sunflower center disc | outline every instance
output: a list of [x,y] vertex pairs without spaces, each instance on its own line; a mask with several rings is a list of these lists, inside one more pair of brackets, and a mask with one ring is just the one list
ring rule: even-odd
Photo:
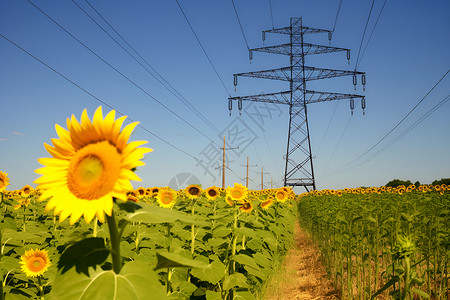
[[189,190],[189,192],[190,194],[195,196],[196,195],[199,193],[199,189],[195,187],[191,187]]
[[167,195],[163,197],[162,196],[161,202],[164,204],[170,204],[172,202],[172,198],[168,195]]
[[89,200],[95,200],[111,192],[119,176],[121,163],[121,157],[115,146],[106,141],[102,141],[94,144],[90,144],[77,151],[70,163],[68,171],[68,185],[69,189],[77,198]]
[[31,262],[29,265],[29,269],[34,272],[38,272],[39,271],[45,266],[45,262],[43,258],[39,257],[35,257]]
[[1,189],[4,185],[4,180],[0,178],[0,187]]
[[236,190],[232,192],[232,196],[236,199],[241,197],[241,192]]

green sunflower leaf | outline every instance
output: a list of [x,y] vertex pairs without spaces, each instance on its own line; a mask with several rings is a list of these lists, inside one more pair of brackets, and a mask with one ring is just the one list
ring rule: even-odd
[[131,201],[127,201],[125,202],[117,202],[118,207],[122,210],[126,212],[133,213],[138,210],[142,208],[142,206],[138,204]]
[[88,276],[78,273],[73,269],[63,274],[59,272],[56,277],[53,288],[50,294],[50,299],[56,299],[60,300],[71,299],[87,300],[96,299],[100,299],[119,300],[124,299],[131,300],[152,299],[159,300],[168,299],[163,286],[159,282],[157,275],[147,264],[138,262],[131,262],[125,264],[119,274],[117,274],[110,270],[105,272],[99,268],[95,271],[90,267]]
[[62,274],[63,274],[73,267],[75,267],[77,273],[83,273],[88,275],[88,267],[94,267],[94,268],[104,262],[107,258],[110,252],[106,247],[103,238],[98,238],[92,237],[78,242],[68,247],[62,254],[59,261],[57,266],[58,270],[62,270]]
[[164,208],[154,205],[143,203],[141,203],[142,209],[140,209],[131,214],[127,215],[126,220],[130,222],[141,222],[149,224],[170,223],[177,221],[189,224],[202,224],[205,222],[201,222],[198,217],[194,217],[185,213],[178,211],[170,209]]
[[156,253],[157,259],[157,264],[154,270],[165,268],[181,267],[188,268],[204,268],[208,267],[208,264],[198,261],[187,258],[175,253],[161,252]]
[[204,268],[199,268],[191,270],[191,274],[196,277],[203,281],[209,282],[213,284],[217,284],[225,275],[225,271],[226,269],[224,264],[219,261],[214,261],[206,267]]

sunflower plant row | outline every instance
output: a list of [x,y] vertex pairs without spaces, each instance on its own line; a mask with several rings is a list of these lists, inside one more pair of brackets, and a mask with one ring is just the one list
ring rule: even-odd
[[151,149],[143,147],[144,141],[127,141],[138,123],[132,123],[121,129],[126,117],[116,119],[114,110],[103,117],[101,106],[96,111],[91,122],[85,109],[82,114],[80,123],[74,116],[67,120],[67,130],[56,124],[57,139],[52,139],[52,145],[44,144],[51,157],[37,160],[44,166],[35,172],[42,176],[35,180],[37,190],[27,185],[19,191],[6,191],[9,179],[6,173],[0,171],[0,193],[1,197],[0,234],[1,299],[52,299],[254,299],[263,289],[265,283],[288,248],[292,237],[297,210],[291,204],[296,195],[288,188],[252,191],[239,184],[223,189],[190,185],[185,190],[176,191],[166,187],[132,189],[130,180],[140,180],[134,170],[144,164],[141,160]]
[[428,186],[424,185],[416,187],[412,185],[393,188],[367,188],[313,191],[302,195],[298,205],[301,225],[308,230],[321,249],[322,260],[328,271],[329,276],[340,291],[342,299],[383,299],[387,298],[400,299],[449,299],[450,245],[450,187],[445,185]]

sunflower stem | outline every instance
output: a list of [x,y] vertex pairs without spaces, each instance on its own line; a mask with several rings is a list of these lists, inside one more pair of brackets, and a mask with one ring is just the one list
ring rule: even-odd
[[[0,300],[4,300],[3,285],[3,273],[1,277],[0,280],[1,278],[0,287]],[[0,251],[0,260],[3,255],[3,251],[2,236],[2,232],[0,227],[0,246],[2,246],[2,251]],[[3,193],[0,193],[2,196],[2,201],[3,199]]]
[[27,207],[23,206],[23,232],[27,231],[26,230],[26,208]]
[[110,233],[111,249],[111,253],[113,265],[113,269],[116,274],[119,274],[120,271],[122,266],[120,251],[120,238],[116,222],[114,215],[114,211],[112,211],[111,216],[106,215],[106,219],[108,224],[108,228]]
[[40,294],[42,300],[44,300],[44,291],[41,280],[41,276],[38,276],[38,286]]
[[[171,282],[170,284],[171,276],[171,269],[169,268],[167,268],[166,289],[167,293],[168,296],[170,294],[171,290]],[[171,223],[167,223],[166,225],[167,229],[166,236],[168,238],[170,238],[171,234],[170,232],[171,228]],[[167,246],[167,251],[170,252],[170,245]]]
[[233,235],[232,254],[232,267],[231,274],[234,274],[235,270],[235,259],[237,240],[237,236],[238,220],[238,216],[236,207],[234,207],[234,218],[233,231]]
[[[191,253],[192,257],[193,257],[195,249],[195,225],[193,224],[191,224]],[[193,217],[194,215],[194,209],[195,201],[192,201],[191,214]]]
[[96,215],[94,218],[93,234],[93,237],[97,237],[98,225],[98,220]]

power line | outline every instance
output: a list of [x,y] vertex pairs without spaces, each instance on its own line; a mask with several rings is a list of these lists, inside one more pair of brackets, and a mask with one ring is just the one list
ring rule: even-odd
[[216,145],[213,140],[212,140],[205,134],[198,129],[182,117],[168,107],[160,101],[154,97],[144,89],[133,81],[104,59],[91,49],[72,34],[38,7],[31,1],[26,0],[31,4],[38,10],[48,18],[60,28],[74,39],[103,62],[119,74],[133,85],[144,93],[174,115],[192,128],[199,133]]
[[382,13],[384,8],[387,1],[388,0],[385,0],[380,11],[373,28],[372,29],[371,33],[368,39],[365,47],[361,55],[361,57],[358,63],[358,65],[356,65],[356,69],[357,67],[361,61],[367,49],[369,43],[371,39],[377,25]]
[[334,24],[332,31],[332,33],[334,33],[337,22],[341,7],[342,3],[342,0],[340,0],[336,16]]
[[269,0],[270,15],[271,17],[272,29],[274,29],[274,23],[273,16],[272,5],[271,0]]
[[347,129],[352,118],[352,116],[350,116],[338,141],[338,142],[335,147],[329,159],[327,164],[324,169],[323,174],[328,168],[328,167],[332,160],[338,148]]
[[209,62],[211,66],[215,72],[222,85],[230,97],[231,97],[231,95],[225,85],[223,81],[212,62],[207,53],[201,42],[198,37],[189,20],[187,17],[178,1],[179,0],[174,0],[177,2],[178,6],[195,37],[200,46]]
[[[27,54],[40,63],[79,89],[110,109],[114,110],[121,115],[124,116],[126,115],[113,107],[109,104],[103,100],[99,98],[84,88],[46,63],[32,54],[28,51],[5,36],[0,33],[0,36],[13,45],[22,51]],[[177,150],[190,157],[202,163],[204,163],[203,161],[188,153],[180,148],[176,146],[154,133],[149,130],[142,125],[138,123],[138,127],[155,137],[161,141]],[[134,120],[127,116],[127,119],[132,122],[136,122]]]
[[359,48],[356,62],[355,67],[355,72],[359,61],[359,60],[361,49],[364,39],[367,28],[370,18],[373,8],[375,0],[372,0],[372,2],[368,17],[366,22],[363,34]]
[[374,154],[371,159],[372,159],[379,154],[387,149],[403,137],[422,122],[434,112],[442,106],[449,100],[450,100],[450,95],[447,95],[447,96],[421,117],[412,124],[393,140],[381,149]]
[[241,30],[241,32],[243,36],[247,49],[250,50],[245,34],[239,17],[233,0],[231,0],[234,10],[236,16]]
[[446,76],[450,71],[450,68],[435,84],[426,94],[406,115],[391,129],[377,142],[371,147],[358,157],[351,162],[349,163],[345,166],[343,168],[352,164],[360,159],[368,153],[373,149],[379,144],[397,128],[413,111],[417,108],[419,104],[423,102],[425,99],[436,87]]
[[84,0],[100,18],[118,35],[125,44],[129,46],[138,57],[143,60],[148,67],[155,73],[159,76],[157,77],[151,72],[139,61],[128,51],[97,22],[79,5],[73,0],[71,1],[80,9],[104,32],[119,46],[129,55],[151,75],[180,101],[185,104],[188,108],[190,110],[195,114],[211,128],[219,134],[219,130],[199,111],[182,95],[152,66],[149,63],[143,56],[139,54],[135,48],[131,45],[125,39],[102,15],[88,0]]
[[[178,0],[176,0],[176,2],[185,19],[198,42],[202,50],[209,62],[211,66],[214,70],[222,85],[230,97],[232,96],[230,94],[219,74],[213,64],[206,51],[197,35],[185,13],[182,8]],[[237,13],[233,0],[232,0],[233,6],[241,28],[242,33],[244,37],[247,47],[248,48],[249,48],[245,35],[238,16]],[[242,119],[243,122],[247,129],[247,126],[244,120]],[[253,142],[252,143],[254,146]]]
[[333,111],[332,115],[330,119],[327,127],[325,132],[319,145],[318,149],[316,153],[316,157],[320,151],[326,135],[330,127],[332,121],[336,112],[338,106],[340,102],[336,102],[336,104]]
[[348,165],[338,169],[333,172],[328,176],[327,177],[341,173],[353,169],[362,165],[368,162],[374,158],[378,155],[386,150],[395,143],[402,138],[413,129],[417,126],[434,112],[442,106],[448,101],[450,100],[450,95],[448,95],[431,109],[421,117],[412,124],[393,140],[381,149],[371,156],[371,158],[363,161],[353,166],[349,166],[352,164],[346,164]]

